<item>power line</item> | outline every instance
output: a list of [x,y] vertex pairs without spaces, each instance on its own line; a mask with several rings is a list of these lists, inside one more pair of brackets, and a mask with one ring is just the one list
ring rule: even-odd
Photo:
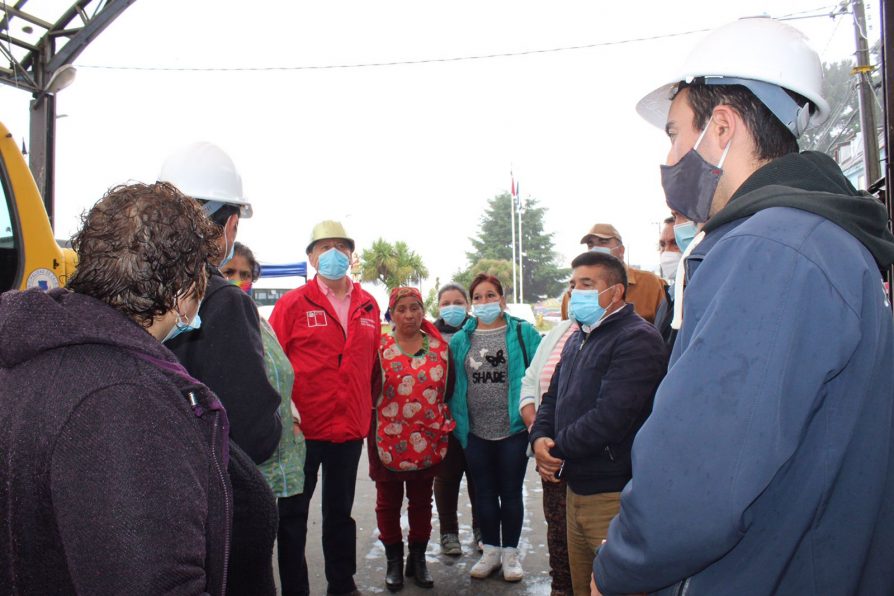
[[[686,36],[711,31],[711,27],[658,35],[570,46],[475,55],[377,62],[319,65],[220,67],[176,67],[81,64],[79,68],[107,70],[182,72],[262,72],[354,69],[471,61],[566,52],[638,43]],[[820,17],[835,17],[839,15],[832,13],[801,16],[785,16],[776,20],[797,20]]]
[[650,41],[678,37],[710,31],[706,28],[681,32],[629,39],[561,47],[486,54],[439,58],[346,64],[254,67],[150,67],[128,66],[92,65],[78,65],[82,68],[88,68],[114,70],[167,71],[184,72],[233,72],[256,71],[292,71],[365,68],[454,62],[523,56],[580,50]]

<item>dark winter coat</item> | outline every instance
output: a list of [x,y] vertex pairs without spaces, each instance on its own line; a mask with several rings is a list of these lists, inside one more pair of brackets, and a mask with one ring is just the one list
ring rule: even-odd
[[277,449],[282,431],[278,410],[281,398],[267,379],[258,311],[251,299],[238,287],[229,283],[215,270],[210,273],[207,290],[199,311],[202,321],[200,329],[182,334],[167,344],[190,373],[217,393],[227,410],[231,425],[231,440],[248,456],[243,458],[236,448],[228,470],[233,486],[233,525],[232,556],[228,571],[228,596],[275,594],[272,564],[273,549],[278,523],[276,499],[260,473],[248,458],[256,464],[265,461]]
[[650,413],[655,392],[666,371],[667,353],[663,340],[653,325],[637,315],[632,304],[627,304],[606,319],[588,334],[579,329],[573,333],[566,343],[548,389],[542,398],[530,436],[532,445],[538,438],[549,437],[556,442],[550,454],[564,461],[563,476],[576,494],[585,495],[608,492],[619,492],[631,478],[630,453],[635,434]]
[[275,451],[281,438],[282,428],[278,412],[281,398],[267,379],[258,310],[250,297],[237,286],[228,283],[216,269],[209,273],[207,290],[199,311],[202,322],[200,329],[182,334],[165,344],[193,376],[203,382],[217,394],[227,410],[231,425],[231,438],[257,464],[264,463]]
[[226,415],[212,392],[189,376],[165,347],[123,314],[92,298],[60,289],[49,291],[8,292],[0,297],[0,537],[0,594],[223,594],[230,528],[231,494],[225,471],[228,457]]

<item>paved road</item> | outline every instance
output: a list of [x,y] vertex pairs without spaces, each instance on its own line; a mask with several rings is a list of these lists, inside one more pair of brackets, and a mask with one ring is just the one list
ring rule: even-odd
[[[434,589],[417,588],[409,577],[400,595],[497,595],[508,594],[538,596],[548,596],[550,583],[546,543],[546,527],[542,511],[542,490],[539,478],[531,461],[528,466],[524,489],[525,507],[525,519],[519,547],[522,563],[526,576],[520,583],[506,583],[499,573],[485,580],[471,580],[469,570],[479,557],[472,544],[471,514],[464,485],[460,495],[460,537],[464,551],[462,557],[450,557],[440,554],[438,522],[436,508],[433,513],[433,535],[427,551],[427,562],[435,583]],[[365,447],[359,466],[353,516],[357,523],[357,574],[354,579],[363,594],[377,594],[388,593],[384,586],[385,560],[384,548],[379,541],[374,512],[375,488],[367,473],[367,457]],[[321,530],[320,487],[319,483],[312,502],[308,531],[307,561],[311,573],[310,582],[312,594],[325,595],[326,587],[320,538]],[[405,507],[402,522],[405,534],[408,528]]]

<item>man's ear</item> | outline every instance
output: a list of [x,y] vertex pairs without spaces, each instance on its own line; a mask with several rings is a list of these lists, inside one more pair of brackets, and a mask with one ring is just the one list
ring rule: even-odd
[[742,121],[740,116],[734,108],[725,104],[720,104],[714,108],[711,120],[711,125],[714,130],[709,132],[715,136],[719,150],[725,149],[735,134]]
[[624,293],[624,285],[620,283],[615,286],[613,301],[617,300],[623,304],[625,300]]
[[226,223],[226,227],[229,237],[235,238],[236,234],[238,230],[238,225],[240,217],[239,214],[232,214],[228,219]]

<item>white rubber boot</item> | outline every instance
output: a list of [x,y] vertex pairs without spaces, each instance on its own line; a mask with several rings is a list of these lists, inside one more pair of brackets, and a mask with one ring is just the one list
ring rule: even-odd
[[484,579],[500,568],[501,564],[501,551],[500,547],[486,544],[483,547],[483,554],[477,563],[471,568],[470,573],[471,577],[479,579]]

